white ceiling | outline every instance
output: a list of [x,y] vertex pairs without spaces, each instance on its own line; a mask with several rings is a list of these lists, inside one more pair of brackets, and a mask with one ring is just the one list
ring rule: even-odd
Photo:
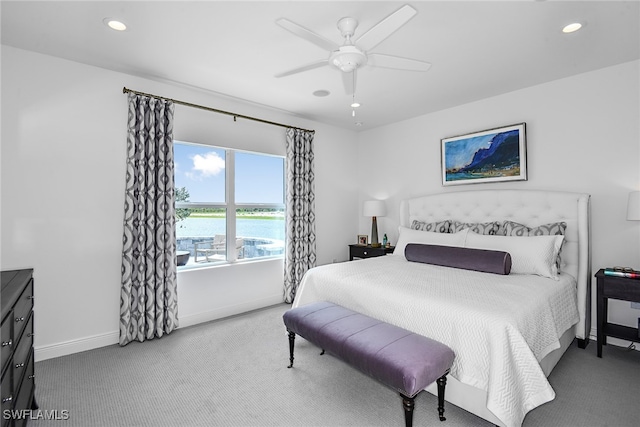
[[[156,80],[175,82],[286,111],[299,116],[357,131],[390,123],[565,77],[637,59],[640,55],[640,3],[636,1],[520,1],[281,1],[146,1],[78,1],[63,2],[1,1],[1,40],[4,44]],[[403,27],[375,48],[375,52],[423,60],[433,64],[427,73],[365,67],[358,71],[356,98],[362,105],[354,119],[351,115],[351,96],[345,94],[339,70],[327,67],[276,79],[275,74],[327,57],[329,53],[274,24],[278,18],[287,18],[337,43],[343,42],[335,24],[341,17],[352,16],[360,22],[356,37],[406,3],[417,9],[419,13]],[[128,31],[118,33],[102,24],[105,17],[117,18],[128,24]],[[567,35],[560,32],[563,25],[575,21],[585,25],[579,32]],[[328,89],[330,96],[315,97],[313,91]]]

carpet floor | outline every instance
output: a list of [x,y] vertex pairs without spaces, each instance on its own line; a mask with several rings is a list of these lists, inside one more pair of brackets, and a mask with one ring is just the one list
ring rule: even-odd
[[[163,338],[121,347],[115,345],[35,363],[36,397],[42,419],[29,420],[29,427],[75,426],[404,426],[404,414],[399,396],[393,391],[329,355],[320,356],[317,348],[300,338],[296,339],[295,366],[288,370],[288,343],[281,316],[289,306],[282,304],[245,314],[177,330]],[[640,352],[609,345],[605,347],[602,358],[597,358],[595,342],[582,351],[574,342],[548,378],[556,393],[556,399],[531,411],[525,419],[523,426],[640,426]],[[487,426],[491,424],[451,404],[445,403],[446,422],[438,421],[436,397],[424,391],[416,398],[414,426]]]

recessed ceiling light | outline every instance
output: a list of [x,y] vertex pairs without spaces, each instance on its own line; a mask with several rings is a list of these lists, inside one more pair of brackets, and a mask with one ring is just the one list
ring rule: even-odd
[[572,33],[582,28],[582,25],[583,24],[575,22],[577,23],[572,23],[565,26],[562,30],[563,33]]
[[357,102],[353,102],[350,106],[353,108],[357,108],[361,106],[361,104]]
[[127,27],[123,22],[110,18],[105,18],[102,22],[110,28],[117,31],[124,31],[128,28]]
[[329,95],[331,93],[327,90],[317,90],[313,92],[313,95],[319,97],[325,97]]

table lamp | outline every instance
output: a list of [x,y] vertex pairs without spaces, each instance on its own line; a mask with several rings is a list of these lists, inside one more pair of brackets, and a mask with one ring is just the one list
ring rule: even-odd
[[372,217],[371,245],[373,247],[380,247],[381,245],[378,240],[377,219],[378,216],[386,216],[386,208],[384,202],[379,200],[372,200],[370,201],[365,201],[363,208],[363,215]]

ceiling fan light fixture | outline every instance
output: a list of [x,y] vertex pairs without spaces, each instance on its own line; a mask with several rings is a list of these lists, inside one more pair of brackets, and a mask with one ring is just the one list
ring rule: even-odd
[[344,72],[352,72],[367,62],[367,58],[364,53],[354,46],[343,46],[338,50],[333,52],[330,56],[330,63],[339,69]]

